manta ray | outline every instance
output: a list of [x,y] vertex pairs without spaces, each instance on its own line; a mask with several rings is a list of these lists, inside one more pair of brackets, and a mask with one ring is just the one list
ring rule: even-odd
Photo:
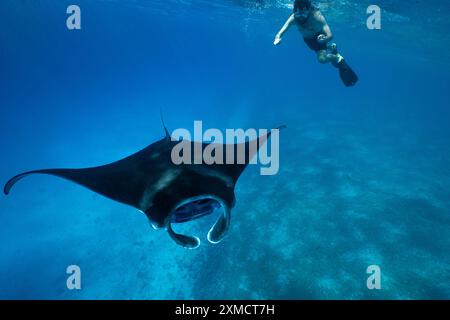
[[[76,183],[108,198],[133,207],[145,214],[155,229],[166,229],[171,238],[178,244],[186,248],[196,248],[201,244],[198,237],[176,233],[172,228],[172,224],[190,221],[210,214],[221,208],[222,212],[207,234],[208,241],[214,244],[222,240],[230,224],[231,209],[235,204],[235,186],[239,177],[260,148],[270,136],[271,131],[264,135],[257,137],[257,148],[251,148],[250,143],[255,140],[232,144],[219,144],[225,154],[230,146],[236,151],[239,146],[244,148],[246,155],[244,163],[236,161],[231,164],[184,164],[174,164],[171,158],[172,149],[181,141],[173,140],[163,122],[165,133],[164,138],[127,157],[109,164],[94,167],[77,169],[46,169],[29,171],[16,175],[7,182],[4,187],[4,194],[8,195],[15,183],[27,176],[34,174],[44,174],[56,176]],[[211,143],[184,141],[191,144],[191,150],[203,150]],[[235,161],[237,152],[234,152]],[[285,128],[281,126],[276,129]]]

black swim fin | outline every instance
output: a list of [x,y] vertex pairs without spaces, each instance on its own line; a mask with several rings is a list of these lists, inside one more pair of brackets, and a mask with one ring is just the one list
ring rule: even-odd
[[343,58],[337,65],[339,72],[340,77],[345,86],[349,87],[355,85],[358,80],[358,76],[356,74],[346,62]]

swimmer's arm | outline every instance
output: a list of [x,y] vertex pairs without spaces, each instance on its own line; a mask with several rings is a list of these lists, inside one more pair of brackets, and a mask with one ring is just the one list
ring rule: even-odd
[[326,42],[324,43],[331,41],[333,37],[333,35],[329,26],[326,21],[324,16],[318,11],[316,13],[316,19],[321,22],[323,26],[322,30],[324,37],[321,37],[320,42]]
[[275,38],[274,44],[277,45],[281,40],[281,38],[286,31],[287,31],[292,24],[294,24],[295,20],[294,13],[293,15],[292,13],[283,26],[277,34]]
[[328,42],[332,40],[333,36],[333,35],[328,24],[326,24],[323,28],[323,32],[325,36],[324,41],[324,42]]

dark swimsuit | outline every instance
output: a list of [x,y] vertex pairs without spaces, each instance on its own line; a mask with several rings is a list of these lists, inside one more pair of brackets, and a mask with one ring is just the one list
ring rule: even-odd
[[316,52],[322,50],[327,50],[327,43],[320,43],[317,41],[317,37],[322,33],[318,33],[314,35],[313,38],[304,38],[303,37],[304,41],[310,49]]

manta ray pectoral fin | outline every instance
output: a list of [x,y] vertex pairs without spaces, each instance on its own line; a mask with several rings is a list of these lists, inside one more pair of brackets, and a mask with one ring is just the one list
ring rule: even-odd
[[209,231],[207,237],[208,241],[211,243],[215,244],[221,241],[225,235],[229,227],[230,223],[230,219],[231,215],[230,210],[228,207],[224,206],[223,209],[223,214],[219,216],[219,217],[216,222]]
[[176,243],[184,247],[189,249],[193,249],[197,248],[200,244],[200,240],[198,237],[182,235],[182,234],[175,233],[172,228],[170,222],[167,229],[170,236]]
[[5,185],[3,191],[5,195],[7,195],[9,194],[11,189],[15,183],[27,175],[27,174],[24,173],[24,174],[17,175],[10,179]]
[[55,172],[57,170],[46,169],[48,170],[38,170],[25,172],[17,175],[11,178],[5,185],[3,190],[5,195],[7,195],[9,194],[11,189],[18,181],[27,176],[33,174],[53,174],[54,170]]

